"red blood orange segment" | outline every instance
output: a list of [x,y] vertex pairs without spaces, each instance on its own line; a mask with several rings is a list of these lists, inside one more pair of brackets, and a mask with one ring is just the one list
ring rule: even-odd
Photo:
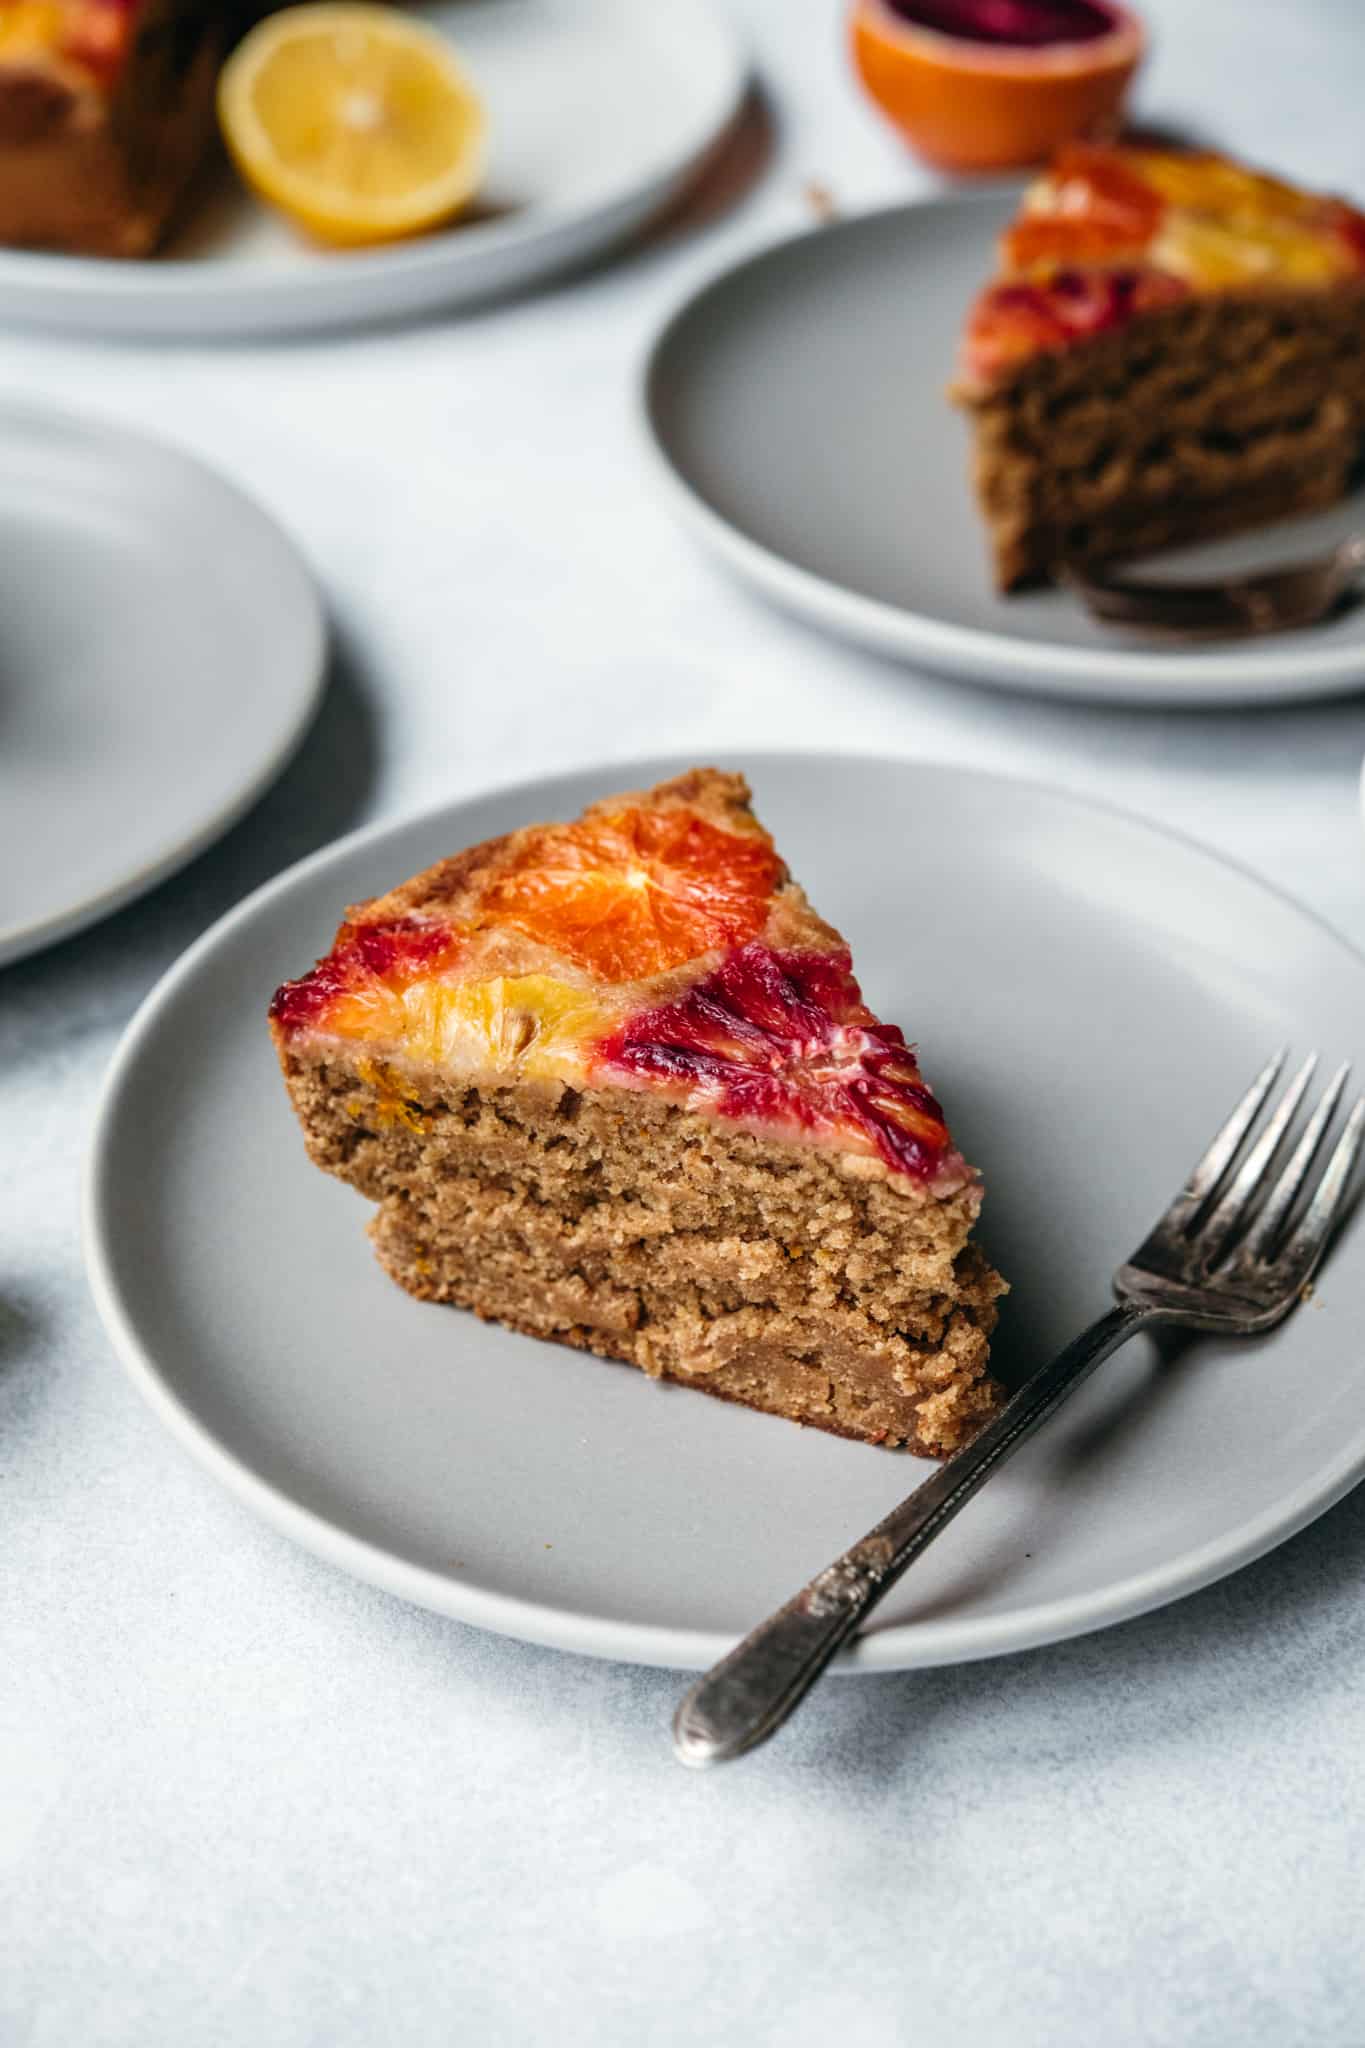
[[692,812],[628,809],[570,825],[547,827],[523,848],[514,865],[486,888],[474,915],[475,926],[507,924],[609,983],[651,977],[717,948],[743,943],[762,928],[783,866],[762,834],[723,831]]
[[411,918],[375,925],[343,925],[333,951],[300,980],[283,984],[272,1001],[270,1016],[287,1035],[315,1028],[339,1036],[396,1041],[403,1036],[405,1014],[403,1000],[405,990],[444,971],[458,958],[462,943],[460,934],[448,925]]
[[759,943],[734,950],[719,968],[676,1001],[637,1014],[596,1046],[595,1063],[604,1075],[652,1085],[742,1122],[795,1126],[879,1157],[894,1169],[922,1181],[967,1173],[953,1148],[942,1114],[898,1028],[879,1023],[863,1002],[846,953],[778,952]]
[[964,344],[965,367],[970,375],[986,378],[1028,355],[1117,328],[1136,315],[1190,296],[1190,285],[1159,270],[1089,270],[1064,268],[1037,280],[1010,280],[987,288],[978,299],[969,321]]

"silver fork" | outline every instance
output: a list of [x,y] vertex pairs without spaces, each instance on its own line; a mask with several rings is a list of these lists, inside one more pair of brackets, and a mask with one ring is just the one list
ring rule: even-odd
[[1094,616],[1104,622],[1182,639],[1224,638],[1264,634],[1306,627],[1329,615],[1360,586],[1365,573],[1365,533],[1348,538],[1324,556],[1271,569],[1201,582],[1152,580],[1111,571],[1086,571],[1077,565],[1061,564],[1060,577],[1081,596]]
[[1321,1173],[1308,1185],[1345,1088],[1350,1066],[1339,1069],[1281,1165],[1317,1063],[1314,1054],[1301,1066],[1257,1136],[1252,1135],[1284,1066],[1283,1050],[1260,1073],[1151,1233],[1114,1275],[1115,1305],[1021,1387],[991,1423],[867,1534],[703,1676],[682,1699],[673,1723],[675,1752],[683,1764],[702,1767],[738,1756],[770,1736],[783,1723],[874,1607],[984,1484],[1106,1357],[1140,1330],[1162,1324],[1240,1336],[1261,1333],[1280,1323],[1303,1297],[1341,1210],[1365,1133],[1365,1096],[1357,1099]]

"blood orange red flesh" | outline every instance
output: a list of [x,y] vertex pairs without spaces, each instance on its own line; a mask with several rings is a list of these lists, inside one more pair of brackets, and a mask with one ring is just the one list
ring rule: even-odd
[[790,953],[753,943],[732,953],[713,974],[696,984],[681,999],[634,1016],[596,1047],[595,1065],[693,1097],[735,1119],[855,1136],[897,1170],[920,1179],[934,1178],[954,1156],[941,1109],[927,1088],[899,1029],[879,1022],[863,1002],[847,953]]
[[1091,0],[887,0],[892,12],[910,23],[941,34],[975,42],[1023,48],[1090,41],[1113,33],[1114,15]]

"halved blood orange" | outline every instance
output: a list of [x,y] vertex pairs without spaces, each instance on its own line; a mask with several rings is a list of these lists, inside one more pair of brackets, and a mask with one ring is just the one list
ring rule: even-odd
[[1146,45],[1141,23],[1119,0],[853,0],[850,26],[854,63],[869,94],[920,155],[941,168],[958,171],[988,171],[1039,163],[1070,139],[1098,133],[1114,121]]
[[507,923],[610,983],[653,976],[715,948],[745,943],[762,928],[781,864],[762,835],[723,831],[689,812],[628,809],[538,833],[524,848],[515,866],[488,886],[475,913],[477,924]]

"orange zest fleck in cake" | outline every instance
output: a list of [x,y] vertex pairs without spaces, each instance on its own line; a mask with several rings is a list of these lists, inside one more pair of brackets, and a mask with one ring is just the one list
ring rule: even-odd
[[1000,1284],[968,1239],[981,1195],[899,1029],[879,1022],[863,1001],[844,941],[814,913],[752,813],[740,779],[702,770],[656,789],[594,805],[575,823],[527,828],[461,854],[347,916],[329,955],[275,995],[270,1019],[312,1155],[380,1203],[375,1232],[382,1260],[405,1287],[843,1433],[931,1448],[951,1447],[990,1410],[986,1345]]

